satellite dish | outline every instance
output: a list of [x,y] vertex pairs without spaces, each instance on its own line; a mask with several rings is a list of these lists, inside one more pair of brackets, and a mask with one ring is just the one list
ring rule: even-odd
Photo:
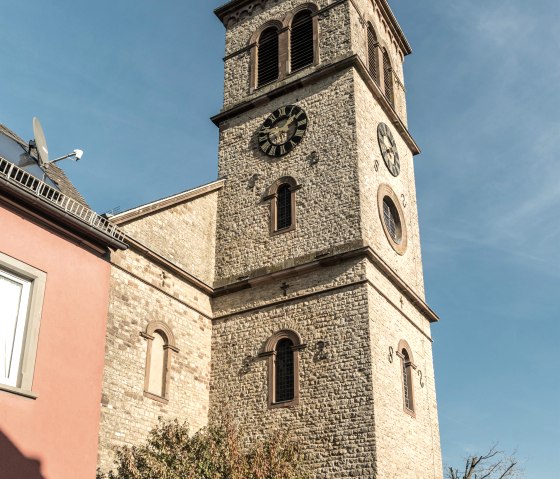
[[46,140],[42,126],[38,118],[34,116],[33,121],[33,129],[36,147],[38,154],[40,164],[47,164],[49,161],[49,154]]

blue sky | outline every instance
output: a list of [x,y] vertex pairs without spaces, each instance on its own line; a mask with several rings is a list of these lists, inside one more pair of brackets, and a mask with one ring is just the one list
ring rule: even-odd
[[[407,58],[405,70],[411,132],[424,151],[415,161],[428,303],[443,317],[433,333],[444,462],[457,465],[466,454],[481,451],[497,440],[505,451],[517,450],[529,479],[557,476],[560,467],[559,352],[560,220],[560,161],[560,92],[560,3],[556,0],[432,0],[428,1],[392,0],[391,4],[415,52]],[[31,138],[31,117],[40,116],[47,135],[51,155],[59,156],[81,147],[86,153],[81,163],[66,162],[63,166],[97,212],[119,207],[125,209],[214,180],[217,172],[217,130],[208,119],[220,109],[222,97],[224,30],[211,11],[220,1],[77,0],[5,2],[0,20],[2,63],[0,120],[26,139]]]

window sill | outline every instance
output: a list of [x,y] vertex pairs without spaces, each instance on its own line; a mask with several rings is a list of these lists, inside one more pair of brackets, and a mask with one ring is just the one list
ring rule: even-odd
[[295,230],[296,229],[295,225],[293,225],[288,227],[272,231],[271,234],[271,236],[275,236],[290,232]]
[[144,391],[143,396],[163,404],[168,404],[169,402],[170,401],[166,398]]
[[0,391],[28,398],[28,399],[32,399],[34,400],[38,398],[37,394],[30,391],[19,388],[6,385],[0,384]]
[[408,409],[405,405],[405,407],[403,407],[403,411],[408,415],[415,419],[416,418],[416,414],[414,410],[412,410]]
[[292,399],[292,400],[280,402],[273,403],[269,404],[269,409],[273,409],[288,408],[296,407],[298,404],[298,399]]

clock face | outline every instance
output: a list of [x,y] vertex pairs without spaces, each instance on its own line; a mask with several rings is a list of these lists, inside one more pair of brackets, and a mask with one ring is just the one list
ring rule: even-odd
[[396,177],[400,174],[400,162],[396,144],[390,129],[386,124],[380,123],[378,127],[378,140],[382,156],[387,167],[391,174]]
[[290,153],[302,140],[308,127],[308,119],[304,110],[297,106],[289,105],[280,108],[271,114],[265,121],[259,130],[258,139],[259,147],[267,156],[280,157]]

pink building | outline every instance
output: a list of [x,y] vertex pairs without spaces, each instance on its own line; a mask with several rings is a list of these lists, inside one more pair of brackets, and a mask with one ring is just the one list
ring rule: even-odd
[[110,267],[107,256],[110,249],[124,249],[123,236],[114,226],[91,210],[60,169],[53,165],[45,169],[29,153],[29,146],[7,129],[0,125],[0,479],[86,479],[95,477],[106,320],[107,316]]

